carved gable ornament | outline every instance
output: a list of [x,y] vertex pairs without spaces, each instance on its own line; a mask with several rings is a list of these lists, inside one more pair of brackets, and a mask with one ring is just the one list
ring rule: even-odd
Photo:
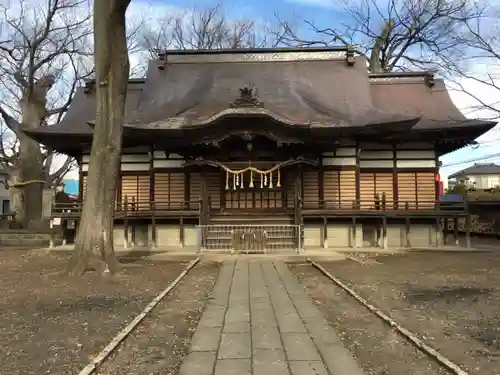
[[240,96],[231,103],[231,107],[263,107],[263,103],[259,101],[256,95],[256,89],[250,86],[246,87],[240,89]]

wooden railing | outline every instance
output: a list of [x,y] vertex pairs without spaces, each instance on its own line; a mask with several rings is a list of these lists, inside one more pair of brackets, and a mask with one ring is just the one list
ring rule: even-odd
[[[177,213],[200,212],[201,208],[200,200],[192,201],[175,202],[167,201],[143,201],[129,200],[125,198],[123,201],[116,202],[115,207],[115,215],[132,216],[139,216],[179,212]],[[82,200],[77,202],[67,203],[53,203],[52,208],[52,217],[71,216],[78,216],[82,213],[83,204]]]
[[330,201],[318,202],[304,202],[302,207],[304,211],[316,211],[359,212],[400,212],[411,211],[422,212],[427,211],[449,213],[464,213],[468,212],[468,201],[419,201],[397,200],[386,201],[382,200],[369,200],[345,201],[341,202],[337,201],[329,202]]

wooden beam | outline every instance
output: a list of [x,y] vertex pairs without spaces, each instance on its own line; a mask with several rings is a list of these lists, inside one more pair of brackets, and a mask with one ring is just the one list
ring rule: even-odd
[[405,219],[405,238],[406,246],[407,248],[411,248],[411,242],[410,238],[411,232],[411,220],[409,216],[408,215]]
[[392,172],[393,184],[393,205],[395,209],[398,209],[397,205],[398,205],[397,201],[399,196],[398,191],[398,184],[397,163],[397,147],[395,143],[393,143],[393,168]]
[[184,219],[181,215],[180,220],[180,227],[179,240],[181,247],[184,247],[185,245],[185,232],[184,223]]
[[[356,203],[359,208],[360,205],[361,196],[360,187],[360,153],[361,151],[359,147],[359,142],[357,142],[356,145],[356,157],[355,178],[355,195]],[[339,185],[339,189],[340,191],[340,187]]]
[[472,219],[471,215],[468,211],[466,218],[466,248],[470,248],[471,246],[471,235]]
[[387,217],[384,215],[382,218],[382,247],[383,249],[387,249],[388,245],[388,241],[387,234],[388,236],[387,229]]
[[129,231],[128,212],[128,198],[126,195],[124,198],[124,210],[123,208],[124,216],[124,247],[127,248],[129,247],[128,238]]
[[325,202],[324,201],[324,175],[325,177],[322,157],[321,159],[321,163],[319,167],[318,179],[319,199],[319,205],[320,207],[324,207]]
[[449,220],[446,216],[443,220],[444,221],[443,230],[443,244],[445,245],[447,244],[449,228]]
[[442,226],[441,219],[438,215],[436,218],[436,226],[435,230],[436,230],[435,234],[435,238],[436,248],[439,248],[440,246],[440,238],[442,234],[443,231]]
[[157,246],[157,236],[156,217],[156,206],[154,201],[152,201],[151,204],[151,233],[152,245],[155,249]]
[[324,248],[328,248],[328,225],[327,227],[328,220],[326,216],[323,217],[323,221],[322,240],[322,247]]
[[351,247],[355,249],[357,246],[357,230],[356,225],[357,227],[356,220],[356,216],[353,216],[352,218],[351,237]]
[[150,164],[149,169],[150,185],[150,189],[149,193],[150,197],[150,202],[154,202],[155,198],[155,184],[154,163],[154,146],[151,146],[150,151]]
[[79,200],[82,201],[83,201],[83,178],[84,180],[83,173],[83,166],[82,168],[83,160],[83,156],[81,155],[79,159]]
[[184,208],[187,209],[189,208],[189,203],[191,199],[190,195],[191,175],[190,172],[185,169],[184,170],[184,197],[183,195],[184,203]]
[[438,141],[434,142],[435,162],[436,163],[435,172],[435,177],[434,175],[435,183],[435,200],[438,201],[439,201],[440,196],[439,192],[440,188],[440,183],[436,178],[436,177],[439,173],[439,158],[437,150],[437,142]]
[[131,239],[132,247],[135,247],[136,245],[136,221],[132,221],[131,230]]
[[459,224],[459,220],[458,217],[455,217],[454,220],[454,243],[455,245],[459,245],[459,232],[458,228]]

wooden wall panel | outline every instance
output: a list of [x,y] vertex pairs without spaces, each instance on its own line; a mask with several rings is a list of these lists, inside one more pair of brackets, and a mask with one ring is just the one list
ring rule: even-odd
[[150,209],[150,185],[151,180],[150,179],[150,175],[140,175],[142,176],[138,176],[138,190],[137,197],[139,204],[139,209]]
[[121,189],[122,203],[126,199],[129,204],[128,209],[131,210],[146,210],[150,208],[150,179],[149,175],[141,175],[137,176],[131,175],[125,175],[121,177]]
[[189,200],[193,202],[195,201],[199,201],[201,197],[202,183],[202,181],[201,172],[192,172],[191,174],[190,172],[189,191]]
[[162,208],[166,209],[169,208],[173,209],[180,208],[182,203],[184,202],[184,172],[166,172],[164,173],[155,173],[155,204],[157,208]]
[[433,172],[404,172],[402,173],[398,173],[398,193],[399,207],[404,209],[404,202],[408,200],[410,209],[434,209],[436,197],[436,193],[435,176]]
[[340,196],[341,204],[342,208],[352,208],[352,203],[356,201],[356,170],[341,170],[339,179],[340,183]]
[[338,207],[340,203],[340,171],[336,170],[324,170],[324,199],[326,207]]
[[317,170],[305,169],[303,172],[303,203],[305,207],[309,206],[314,207],[319,207],[319,174]]
[[[208,192],[211,198],[211,207],[215,209],[219,209],[221,202],[221,173],[217,171],[212,172],[205,173]],[[201,200],[202,182],[202,177],[201,172],[194,172],[190,174],[190,192],[189,199],[192,205],[197,201]]]
[[138,181],[137,176],[122,176],[121,182],[122,200],[124,203],[126,199],[128,203],[137,202],[138,196],[137,198],[138,192]]
[[417,189],[417,193],[418,209],[433,209],[436,198],[436,194],[435,187],[436,189],[435,180],[435,174],[427,172],[420,172],[416,174]]
[[387,208],[392,207],[394,200],[394,189],[393,172],[388,172],[386,173],[375,173],[375,194],[379,196],[381,200],[384,193],[385,193]]
[[404,209],[405,202],[408,202],[410,208],[417,208],[415,203],[417,199],[416,194],[416,174],[413,172],[401,172],[397,174],[398,184],[398,205],[400,209]]
[[211,198],[211,207],[218,210],[221,206],[221,173],[217,171],[212,172],[208,172],[206,175],[206,180],[208,192]]
[[360,201],[361,209],[375,209],[375,173],[360,171],[360,182],[359,180],[360,187]]
[[294,207],[295,187],[295,176],[293,172],[289,172],[291,173],[287,173],[284,182],[284,188],[286,192],[286,204],[288,208],[292,208]]

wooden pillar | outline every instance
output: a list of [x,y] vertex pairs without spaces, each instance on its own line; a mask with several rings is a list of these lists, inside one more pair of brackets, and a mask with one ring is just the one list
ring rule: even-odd
[[436,220],[435,235],[435,242],[436,248],[440,248],[440,239],[442,235],[443,230],[441,222],[441,217],[439,216],[440,206],[440,202],[436,200],[435,204],[435,208],[437,212]]
[[465,203],[466,221],[465,225],[466,227],[466,248],[470,248],[471,246],[471,234],[472,220],[469,208],[469,206],[467,198],[465,198]]
[[[360,151],[359,143],[356,143],[356,154],[355,185],[355,189],[356,205],[359,210],[360,206],[360,199],[361,201],[360,192],[360,155],[361,149]],[[339,190],[340,188],[340,183],[339,185]]]
[[382,219],[382,247],[383,249],[387,249],[388,245],[387,230],[387,217],[384,215]]
[[319,191],[319,204],[320,208],[324,208],[325,206],[324,193],[324,175],[325,177],[324,171],[324,167],[322,161],[322,157],[321,159],[321,163],[319,169],[318,177],[319,181],[318,180],[319,187],[318,185]]
[[149,192],[150,202],[154,202],[155,198],[155,184],[154,163],[154,148],[155,147],[151,146],[150,153],[150,162],[149,171],[150,187]]
[[470,214],[468,211],[466,218],[466,248],[470,248],[471,246],[471,233],[472,219]]
[[208,209],[209,211],[208,198],[208,191],[206,179],[206,174],[205,170],[202,170],[201,175],[201,186],[200,209],[200,216],[199,223],[201,227],[200,229],[201,241],[201,249],[204,249],[206,245],[206,240],[207,230],[206,225],[210,224],[209,223],[209,216]]
[[[133,220],[130,222],[131,236],[131,241],[132,247],[135,247],[136,245],[136,222],[137,221]],[[131,211],[137,211],[138,209],[138,202],[136,202],[136,198],[134,197],[132,197],[131,207]],[[136,194],[138,194],[138,189],[137,192]]]
[[459,244],[459,230],[458,232],[459,221],[458,217],[454,217],[454,243],[457,247]]
[[296,172],[295,180],[294,207],[294,225],[296,225],[297,230],[297,234],[295,240],[295,244],[299,251],[302,246],[302,232],[301,228],[302,222],[302,187],[303,179],[302,166],[298,165]]
[[353,215],[352,220],[351,235],[351,239],[350,243],[351,247],[355,249],[357,246],[356,240],[357,238],[356,217],[354,216]]
[[405,236],[406,248],[411,248],[411,242],[410,238],[411,230],[411,220],[409,216],[408,215],[405,219]]
[[443,241],[444,245],[446,245],[448,241],[447,242],[448,238],[449,226],[449,221],[447,217],[446,217],[442,220],[444,221],[443,226]]
[[326,249],[327,247],[328,249],[328,231],[327,218],[325,215],[323,218],[323,222],[322,239],[322,247]]
[[440,240],[443,230],[441,222],[441,219],[438,215],[436,218],[435,238],[435,242],[436,248],[439,248],[441,244],[441,242]]
[[156,216],[155,193],[155,173],[154,169],[155,155],[155,149],[153,145],[151,145],[149,162],[149,207],[151,215],[151,244],[153,248],[158,246],[157,240],[156,223]]
[[397,163],[397,148],[396,144],[393,144],[392,148],[393,154],[393,162],[392,175],[393,183],[392,181],[393,195],[393,204],[395,210],[399,209],[399,205],[398,201],[399,197],[398,190],[398,184]]
[[129,235],[129,231],[128,212],[128,208],[129,210],[128,203],[128,198],[126,195],[124,198],[124,206],[123,210],[124,220],[124,247],[127,248],[129,247],[128,239]]
[[440,196],[440,179],[436,178],[439,174],[439,164],[440,166],[439,158],[437,150],[439,143],[438,141],[434,142],[435,162],[435,174],[434,178],[435,182],[435,199],[439,204]]
[[50,228],[50,233],[49,248],[54,248],[55,246],[55,233],[54,222],[54,218],[52,218],[51,217],[49,226]]
[[155,249],[157,246],[157,237],[156,218],[156,206],[154,201],[152,201],[151,204],[151,235],[152,245]]
[[185,245],[185,238],[184,221],[184,217],[181,216],[180,219],[180,226],[179,231],[180,229],[179,236],[179,242],[181,247],[184,247]]
[[80,155],[79,160],[79,192],[78,196],[80,201],[83,201],[83,161],[83,157],[84,156]]
[[189,209],[190,193],[191,174],[190,173],[188,170],[184,169],[184,209]]

